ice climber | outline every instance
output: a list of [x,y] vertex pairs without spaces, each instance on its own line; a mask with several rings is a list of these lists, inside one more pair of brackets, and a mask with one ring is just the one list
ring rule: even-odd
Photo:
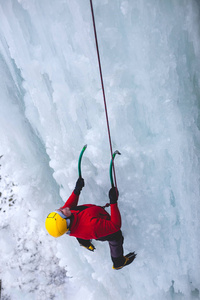
[[103,241],[108,241],[110,248],[111,257],[113,264],[113,269],[120,269],[133,261],[136,255],[132,253],[126,256],[123,255],[123,238],[121,230],[121,217],[117,202],[118,198],[118,192],[116,188],[112,187],[109,192],[110,206],[111,215],[109,215],[103,207],[94,205],[92,204],[78,205],[79,196],[81,191],[84,186],[84,178],[78,178],[75,188],[71,195],[63,206],[47,216],[45,224],[48,233],[54,237],[58,237],[66,233],[71,236],[76,237],[80,245],[91,251],[95,251],[95,248],[91,242],[92,239]]

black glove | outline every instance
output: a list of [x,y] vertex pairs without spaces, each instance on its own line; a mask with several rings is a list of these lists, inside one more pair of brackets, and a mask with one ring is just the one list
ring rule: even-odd
[[80,193],[82,189],[84,186],[84,179],[81,177],[79,177],[76,183],[75,190],[74,188],[74,192],[76,195],[80,195]]
[[118,189],[117,191],[116,187],[112,187],[109,192],[110,205],[111,204],[113,204],[117,202],[119,194]]

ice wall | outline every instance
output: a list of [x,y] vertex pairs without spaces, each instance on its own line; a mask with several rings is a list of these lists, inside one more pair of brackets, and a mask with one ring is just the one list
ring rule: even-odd
[[119,205],[123,220],[124,248],[126,253],[134,250],[138,253],[137,260],[130,266],[118,272],[113,271],[107,243],[94,242],[97,249],[93,254],[79,247],[75,239],[66,237],[54,240],[45,232],[44,223],[47,214],[62,204],[70,194],[77,178],[77,160],[83,145],[87,143],[88,147],[83,160],[83,175],[86,185],[81,195],[80,203],[93,203],[102,205],[108,201],[110,154],[94,39],[89,1],[83,0],[32,1],[24,0],[0,1],[0,105],[0,123],[1,186],[0,235],[1,241],[0,276],[2,280],[2,299],[79,299],[83,297],[90,299],[132,299],[136,300],[179,299],[199,299],[200,279],[199,235],[200,231],[199,186],[199,99],[200,39],[199,24],[200,12],[198,0],[169,1],[93,0],[107,101],[113,147],[121,152],[123,156],[115,158],[118,186],[120,193]]

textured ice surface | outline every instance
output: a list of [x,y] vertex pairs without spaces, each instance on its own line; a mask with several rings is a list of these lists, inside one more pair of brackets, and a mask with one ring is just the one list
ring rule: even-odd
[[0,153],[1,174],[0,239],[1,248],[0,263],[0,278],[2,282],[2,300],[59,299],[113,299],[118,300],[131,299],[138,300],[199,299],[200,277],[200,209],[199,205],[200,135],[199,129],[200,63],[200,34],[199,25],[200,13],[198,0],[169,1],[93,0],[113,146],[123,154],[116,158],[116,174],[120,194],[119,203],[123,221],[122,229],[125,239],[124,252],[136,251],[138,255],[134,263],[120,271],[113,271],[107,244],[94,241],[96,251],[92,253],[79,246],[76,240],[67,236],[55,240],[46,233],[44,224],[47,214],[64,203],[73,189],[77,178],[77,160],[83,145],[88,144],[82,163],[82,172],[86,183],[80,198],[80,203],[93,203],[103,205],[108,201],[110,155],[105,115],[97,62],[89,1],[83,0],[33,0],[0,0]]

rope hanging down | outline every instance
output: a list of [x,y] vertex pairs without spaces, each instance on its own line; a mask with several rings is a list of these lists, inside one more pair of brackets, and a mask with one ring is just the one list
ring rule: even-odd
[[95,38],[96,46],[98,60],[99,68],[101,83],[103,95],[104,104],[106,117],[107,127],[109,140],[111,155],[113,170],[115,186],[117,188],[116,176],[115,171],[114,163],[114,159],[112,159],[113,155],[112,145],[111,138],[109,123],[107,108],[105,92],[104,88],[103,77],[102,73],[100,57],[98,43],[96,30],[94,14],[92,0],[90,0],[90,2],[92,17],[93,25]]

